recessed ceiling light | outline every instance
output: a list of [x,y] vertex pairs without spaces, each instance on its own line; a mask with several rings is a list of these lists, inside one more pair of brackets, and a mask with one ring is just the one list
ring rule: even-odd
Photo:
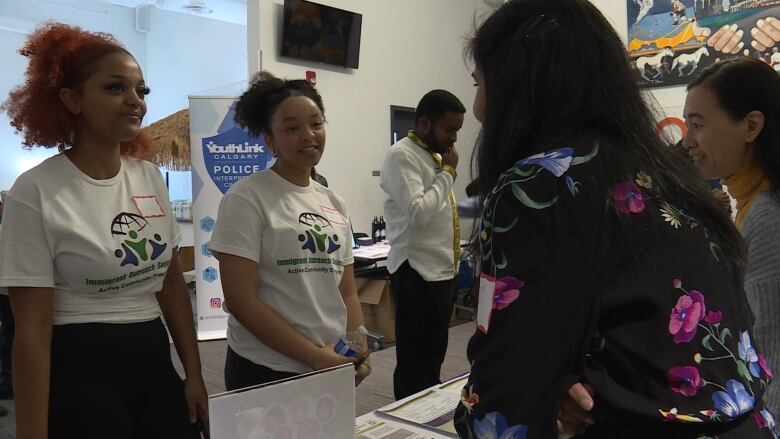
[[209,8],[204,0],[187,0],[182,6],[183,9],[189,12],[197,14],[204,15],[212,13],[213,9]]

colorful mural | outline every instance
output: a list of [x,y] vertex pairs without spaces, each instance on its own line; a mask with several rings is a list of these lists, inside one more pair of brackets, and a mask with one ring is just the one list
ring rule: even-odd
[[627,49],[643,87],[656,87],[686,84],[704,67],[720,60],[740,56],[754,56],[780,70],[780,0],[627,0],[628,37]]

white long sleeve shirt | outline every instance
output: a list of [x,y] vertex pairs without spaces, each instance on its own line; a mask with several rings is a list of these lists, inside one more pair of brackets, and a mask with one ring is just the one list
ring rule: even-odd
[[454,229],[453,214],[449,199],[454,182],[454,176],[438,167],[429,153],[408,138],[403,138],[391,146],[382,166],[380,184],[386,195],[384,206],[384,214],[387,225],[387,236],[390,243],[390,250],[387,262],[388,271],[393,274],[405,261],[427,281],[438,281],[454,279],[455,273],[453,241]]

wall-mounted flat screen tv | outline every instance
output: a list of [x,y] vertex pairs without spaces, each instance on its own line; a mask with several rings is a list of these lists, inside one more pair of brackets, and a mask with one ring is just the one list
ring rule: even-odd
[[323,5],[305,0],[285,0],[282,33],[282,40],[281,56],[331,64],[354,69],[358,68],[362,19],[361,14]]

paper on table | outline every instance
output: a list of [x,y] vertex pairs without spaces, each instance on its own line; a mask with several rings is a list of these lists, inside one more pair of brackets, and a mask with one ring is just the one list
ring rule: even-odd
[[455,393],[459,399],[463,389],[467,383],[469,378],[469,374],[468,372],[451,378],[443,383],[438,387],[440,391],[445,391]]
[[386,258],[388,255],[390,249],[390,245],[385,242],[381,243],[377,243],[373,245],[369,246],[364,246],[353,250],[353,256],[368,259]]
[[449,439],[450,435],[443,435],[415,426],[392,420],[379,417],[373,413],[360,416],[356,421],[355,438],[358,439]]
[[426,426],[447,433],[449,437],[457,437],[453,423],[454,413],[460,401],[461,390],[468,379],[468,374],[456,378],[382,409],[376,412],[406,421]]
[[[380,259],[387,258],[390,248],[389,242],[385,241],[368,246],[363,246],[353,249],[353,256],[356,257],[366,259]],[[469,245],[470,241],[466,240],[460,240],[460,246],[465,247]]]

